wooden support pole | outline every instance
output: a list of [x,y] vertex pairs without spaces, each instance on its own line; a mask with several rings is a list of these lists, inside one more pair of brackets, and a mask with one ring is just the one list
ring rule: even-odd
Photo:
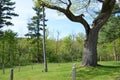
[[73,64],[72,71],[72,80],[76,80],[76,64]]
[[46,41],[45,28],[46,24],[45,26],[45,10],[44,6],[42,6],[43,12],[43,49],[44,61],[44,72],[48,72],[47,64],[46,53]]
[[13,80],[13,77],[14,73],[12,68],[10,71],[10,80]]

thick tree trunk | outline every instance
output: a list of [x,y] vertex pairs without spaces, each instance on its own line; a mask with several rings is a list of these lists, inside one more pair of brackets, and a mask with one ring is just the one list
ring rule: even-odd
[[88,36],[87,34],[87,39],[85,41],[84,47],[84,51],[82,63],[82,66],[97,66],[97,45],[98,35],[98,31],[94,29],[93,29],[91,30],[90,31]]

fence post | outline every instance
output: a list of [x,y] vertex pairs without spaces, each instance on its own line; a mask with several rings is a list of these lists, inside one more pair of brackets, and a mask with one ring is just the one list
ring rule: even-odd
[[12,68],[10,71],[10,80],[13,80],[13,77],[14,73]]
[[73,64],[72,71],[72,80],[76,80],[76,64]]

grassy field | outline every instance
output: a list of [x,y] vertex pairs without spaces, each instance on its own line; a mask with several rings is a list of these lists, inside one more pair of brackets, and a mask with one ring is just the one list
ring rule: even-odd
[[[19,73],[18,68],[19,67],[15,67],[14,70],[14,80],[72,80],[71,77],[71,72],[73,63],[49,63],[48,66],[48,71],[47,73],[43,72],[43,64],[35,64],[32,71],[32,67],[30,65],[28,66],[23,66],[22,65],[21,70]],[[76,73],[77,80],[120,80],[120,62],[109,61],[107,62],[100,62],[98,63],[102,65],[103,66],[94,67],[96,68],[90,67],[79,67],[80,63],[76,63],[77,69],[77,75]],[[0,71],[0,80],[9,80],[10,72],[10,68],[6,69],[5,68],[5,73],[3,76],[2,71],[1,69]]]

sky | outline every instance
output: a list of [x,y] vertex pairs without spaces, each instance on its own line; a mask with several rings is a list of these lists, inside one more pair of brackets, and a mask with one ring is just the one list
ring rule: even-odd
[[[60,38],[62,38],[70,34],[85,33],[83,26],[79,23],[73,22],[68,19],[64,16],[58,16],[57,12],[55,10],[47,9],[46,10],[46,19],[48,19],[47,23],[46,21],[47,26],[46,27],[49,31],[49,37],[54,37],[54,39],[57,34],[58,31],[60,34]],[[15,26],[6,27],[3,29],[12,29],[13,31],[18,33],[18,37],[24,37],[24,35],[28,32],[27,27],[27,23],[31,20],[29,19],[35,15],[35,11],[33,11],[32,6],[33,8],[33,4],[32,0],[12,0],[10,1],[14,1],[16,2],[15,7],[16,7],[15,9],[15,13],[19,14],[19,16],[17,17],[13,17],[12,21],[14,25]]]

